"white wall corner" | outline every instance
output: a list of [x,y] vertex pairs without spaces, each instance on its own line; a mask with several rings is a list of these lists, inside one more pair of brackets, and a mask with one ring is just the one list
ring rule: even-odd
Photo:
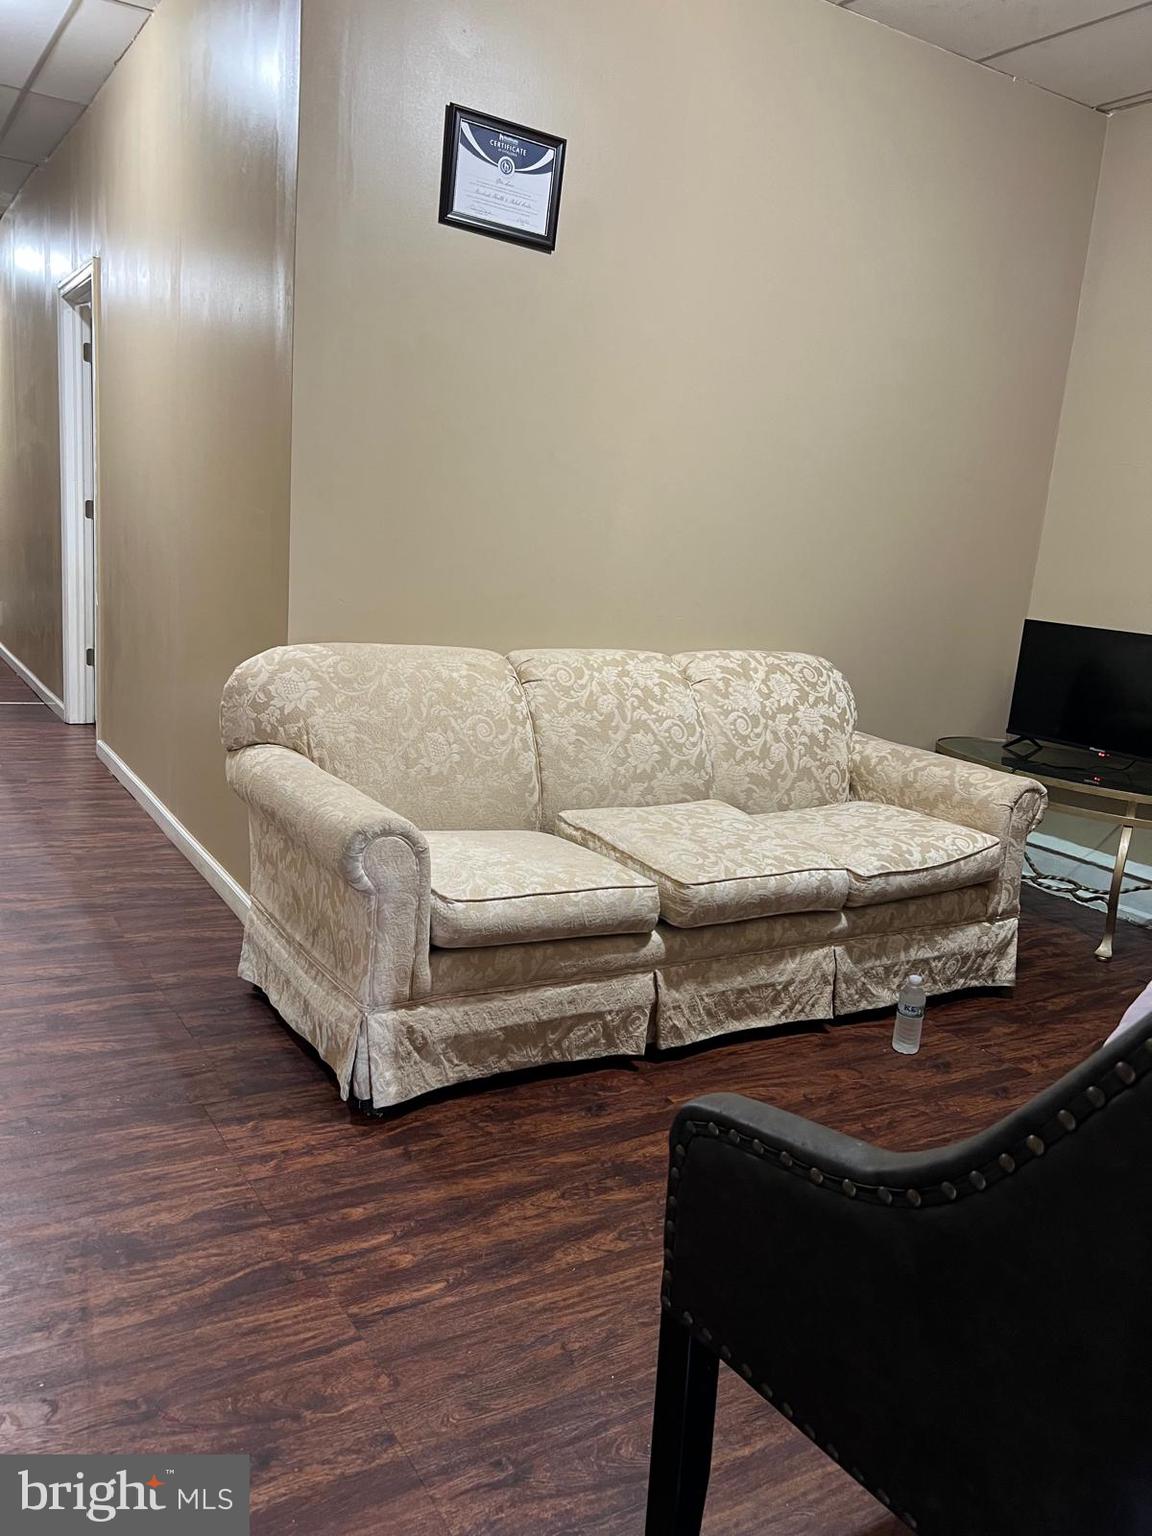
[[52,692],[38,677],[0,642],[0,657],[61,719],[65,719],[65,710],[63,701]]
[[175,816],[169,809],[107,743],[97,739],[96,747],[97,757],[147,812],[169,839],[241,920],[246,918],[251,902],[249,894]]

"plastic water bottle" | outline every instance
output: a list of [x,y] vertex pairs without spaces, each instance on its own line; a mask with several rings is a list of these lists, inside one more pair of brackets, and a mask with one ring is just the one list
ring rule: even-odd
[[892,1041],[893,1050],[903,1054],[916,1054],[920,1048],[926,997],[922,975],[910,974],[899,992],[895,1024]]

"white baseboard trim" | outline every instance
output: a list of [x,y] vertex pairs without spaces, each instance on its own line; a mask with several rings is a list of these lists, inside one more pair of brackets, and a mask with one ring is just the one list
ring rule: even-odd
[[0,642],[0,657],[63,721],[65,717],[64,703],[24,664]]
[[[1029,836],[1028,846],[1033,855],[1041,855],[1038,863],[1045,873],[1057,874],[1080,881],[1085,887],[1107,893],[1112,879],[1113,859],[1108,853],[1057,836],[1039,832]],[[1152,923],[1152,891],[1133,890],[1122,896],[1118,909],[1119,915],[1129,921],[1147,925]],[[1152,882],[1152,866],[1130,859],[1126,867],[1126,875],[1140,880]]]
[[103,740],[96,740],[97,757],[137,801],[178,849],[239,918],[245,919],[250,906],[250,896],[209,851],[201,844],[127,764]]

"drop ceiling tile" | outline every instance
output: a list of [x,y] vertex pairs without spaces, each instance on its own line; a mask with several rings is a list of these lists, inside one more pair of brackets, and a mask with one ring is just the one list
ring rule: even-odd
[[23,87],[67,8],[68,0],[3,0],[0,4],[0,84]]
[[981,59],[1002,49],[1016,47],[1115,13],[1134,0],[850,0],[848,9],[970,58]]
[[2,126],[19,95],[19,90],[13,87],[0,85],[0,126]]
[[0,194],[11,198],[20,188],[27,177],[36,167],[32,164],[0,157]]
[[83,0],[35,81],[35,88],[38,93],[74,102],[89,103],[148,17],[147,10],[109,0]]
[[31,92],[22,103],[0,142],[0,156],[34,162],[44,161],[84,110],[84,106]]
[[993,67],[1092,106],[1152,90],[1152,7],[1142,7],[1085,29],[1008,53],[993,62]]

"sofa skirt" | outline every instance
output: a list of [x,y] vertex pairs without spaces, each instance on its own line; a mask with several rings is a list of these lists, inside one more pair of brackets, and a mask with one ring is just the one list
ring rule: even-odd
[[598,978],[418,1001],[372,1011],[338,987],[254,905],[248,918],[239,974],[261,988],[286,1022],[309,1041],[335,1072],[343,1098],[351,1093],[383,1109],[450,1085],[536,1066],[644,1053],[647,1045],[673,1049],[728,1034],[891,1007],[907,974],[920,970],[930,994],[1011,985],[1015,979],[1017,918],[948,924],[688,961]]
[[366,1080],[374,1107],[393,1105],[449,1085],[531,1067],[624,1055],[643,1055],[656,1000],[654,977],[648,972],[587,983],[474,996],[463,1001],[431,1000],[366,1015]]
[[1018,922],[1013,918],[862,938],[836,945],[835,1015],[843,1015],[894,1005],[903,982],[911,972],[919,971],[925,978],[925,987],[930,996],[977,988],[1011,986],[1015,981]]
[[666,966],[656,973],[658,1003],[655,1024],[655,1044],[671,1049],[724,1034],[832,1016],[837,958],[834,947],[774,950],[761,955],[739,956]]

